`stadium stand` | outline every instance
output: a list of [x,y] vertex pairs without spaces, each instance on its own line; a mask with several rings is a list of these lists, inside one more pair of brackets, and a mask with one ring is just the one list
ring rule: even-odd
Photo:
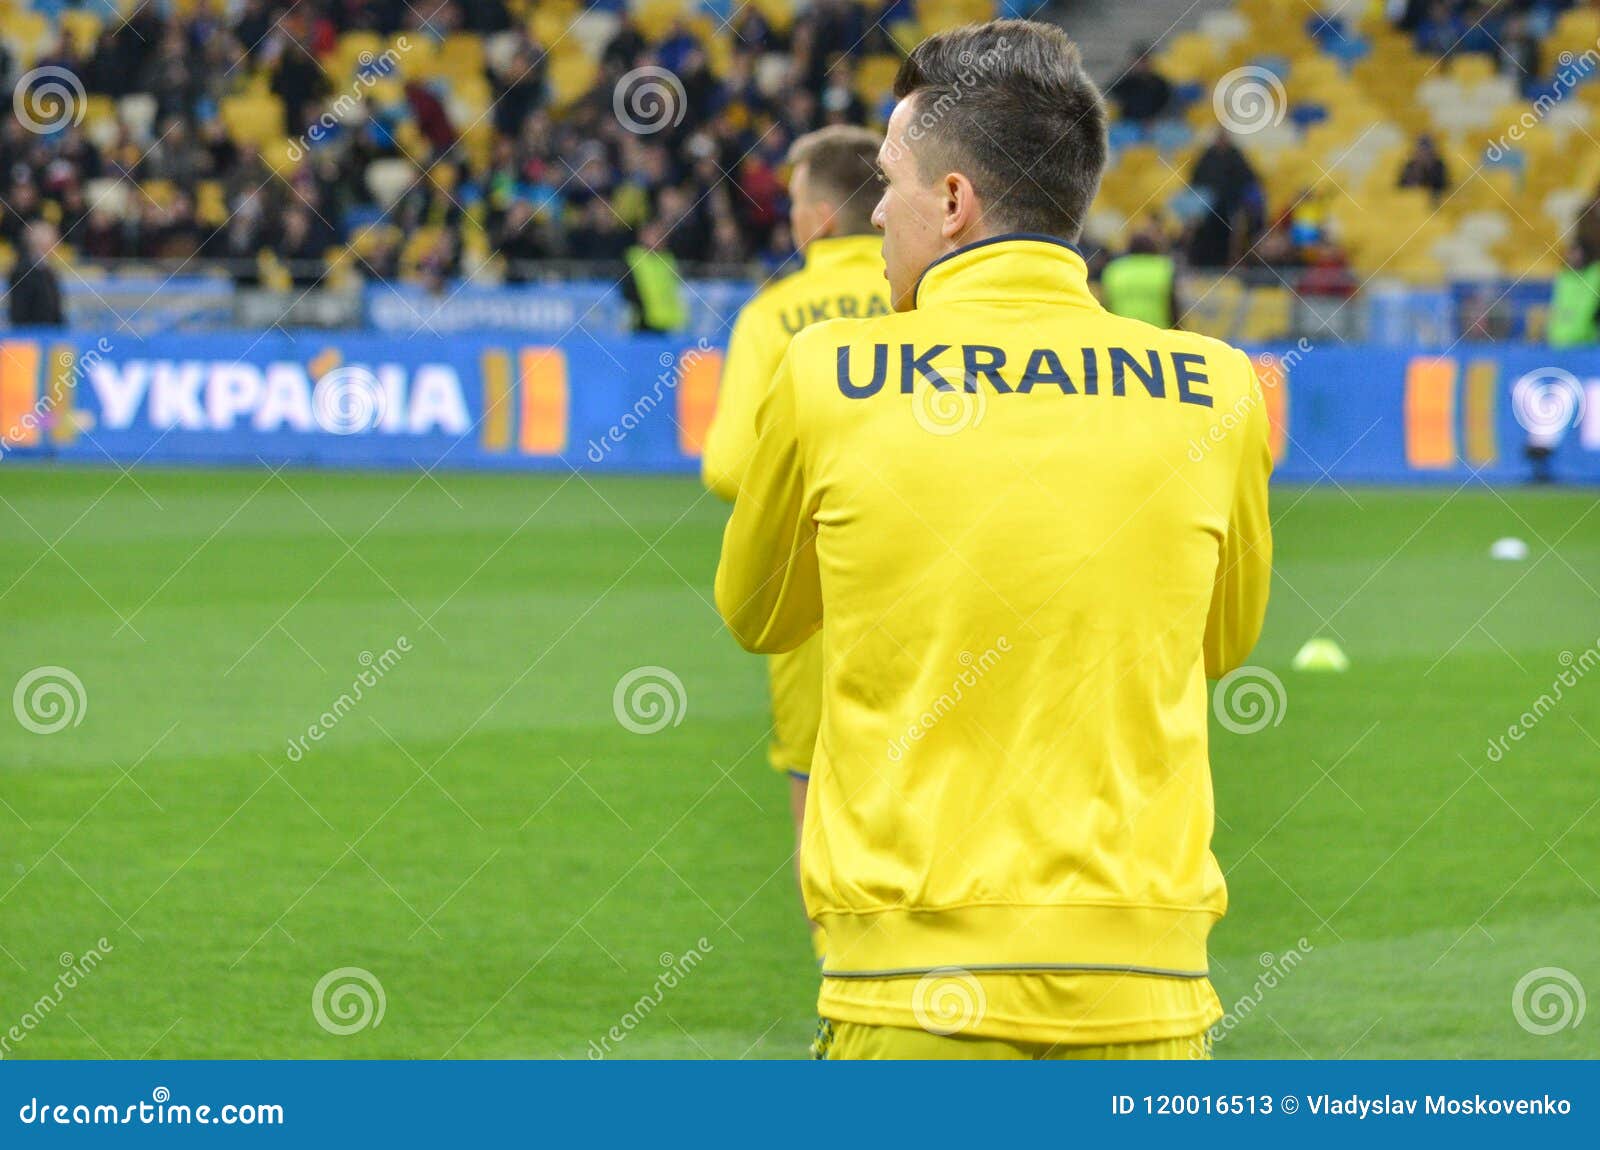
[[[1169,38],[1153,56],[1154,70],[1171,84],[1178,114],[1151,124],[1123,121],[1112,128],[1117,160],[1107,177],[1092,226],[1097,239],[1116,247],[1147,214],[1192,221],[1207,211],[1191,191],[1192,174],[1230,94],[1236,98],[1234,138],[1260,182],[1259,220],[1289,226],[1295,240],[1282,248],[1250,251],[1248,261],[1307,266],[1344,259],[1360,281],[1384,274],[1415,285],[1498,276],[1547,277],[1557,270],[1575,218],[1600,182],[1600,152],[1592,132],[1600,85],[1587,84],[1600,60],[1600,9],[1547,4],[1497,6],[1518,11],[1496,16],[1483,5],[1429,5],[1432,15],[1411,19],[1413,4],[1396,20],[1386,4],[1326,3],[1320,12],[1300,1],[1243,0],[1205,14],[1196,29]],[[1402,185],[1401,174],[1424,136],[1437,151],[1444,175],[1439,190]]]
[[[356,0],[288,5],[179,0],[159,5],[0,0],[0,62],[19,108],[40,103],[51,80],[65,85],[67,110],[41,132],[12,117],[1,134],[0,267],[9,262],[29,219],[53,221],[67,259],[83,271],[141,261],[228,268],[238,282],[279,288],[370,281],[521,280],[573,259],[614,263],[647,219],[666,224],[667,245],[680,262],[776,266],[791,249],[782,221],[781,157],[794,135],[831,121],[881,122],[904,48],[935,30],[996,14],[993,0],[606,0],[586,7],[575,0]],[[1280,333],[1294,294],[1344,295],[1379,277],[1413,285],[1553,275],[1577,214],[1593,201],[1600,165],[1592,121],[1600,101],[1600,7],[1559,3],[1469,4],[1244,0],[1196,7],[1196,18],[1101,79],[1124,114],[1112,125],[1113,160],[1086,234],[1106,254],[1153,230],[1198,268],[1258,283],[1240,339]],[[1072,26],[1072,6],[1049,13]]]

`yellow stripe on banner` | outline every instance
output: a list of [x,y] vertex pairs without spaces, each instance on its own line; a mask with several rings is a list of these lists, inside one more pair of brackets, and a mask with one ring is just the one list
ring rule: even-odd
[[1476,359],[1468,365],[1465,417],[1466,458],[1472,464],[1478,466],[1492,464],[1498,460],[1496,421],[1496,414],[1499,367],[1495,361],[1487,359]]
[[521,415],[518,450],[529,455],[559,455],[566,448],[568,425],[568,381],[565,354],[558,349],[543,347],[524,347],[520,354]]
[[724,359],[723,353],[718,350],[700,351],[696,349],[681,357],[678,364],[679,382],[677,405],[678,440],[680,451],[688,457],[697,458],[701,456],[707,431],[715,409]]
[[1411,358],[1407,368],[1405,394],[1405,438],[1407,465],[1417,469],[1442,469],[1452,467],[1457,461],[1456,415],[1457,363],[1453,358],[1420,356]]
[[39,396],[39,374],[40,346],[36,341],[9,340],[0,342],[0,440],[5,448],[37,445],[40,437],[36,408]]
[[1289,373],[1282,359],[1272,354],[1259,354],[1253,357],[1254,367],[1260,384],[1269,421],[1269,444],[1274,464],[1280,463],[1285,457],[1288,447],[1289,391]]
[[512,383],[510,357],[505,349],[494,348],[484,352],[481,359],[484,411],[480,435],[480,445],[485,451],[504,452],[511,447],[512,414]]
[[51,442],[59,446],[71,445],[79,434],[75,408],[77,355],[74,348],[64,343],[52,347],[50,358],[51,370],[48,390],[49,407],[52,417],[50,431]]

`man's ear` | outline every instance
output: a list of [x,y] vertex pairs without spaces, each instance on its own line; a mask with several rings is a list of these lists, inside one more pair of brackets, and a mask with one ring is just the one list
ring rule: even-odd
[[943,178],[944,208],[941,233],[944,238],[959,245],[966,242],[979,228],[982,216],[982,208],[971,180],[961,172],[950,172]]
[[838,234],[838,208],[830,202],[824,201],[819,204],[818,223],[815,238],[819,239],[832,237]]

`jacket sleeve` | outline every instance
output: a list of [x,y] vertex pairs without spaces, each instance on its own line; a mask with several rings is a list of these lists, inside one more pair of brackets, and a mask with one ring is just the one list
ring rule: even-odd
[[747,305],[734,324],[723,366],[715,412],[706,433],[701,462],[702,481],[714,495],[731,502],[738,492],[742,472],[754,448],[756,411],[770,387],[785,345],[762,339],[763,317]]
[[1268,509],[1268,483],[1272,468],[1268,415],[1260,384],[1247,357],[1238,353],[1248,374],[1252,400],[1248,415],[1237,431],[1245,437],[1227,530],[1220,550],[1219,564],[1204,637],[1204,656],[1207,677],[1218,678],[1242,664],[1253,649],[1263,625],[1271,581],[1272,538]]
[[795,649],[822,625],[822,604],[815,541],[817,504],[807,492],[798,434],[793,370],[794,352],[791,345],[756,416],[756,442],[738,489],[733,512],[727,525],[715,585],[716,604],[730,630],[743,647],[754,652],[777,653]]

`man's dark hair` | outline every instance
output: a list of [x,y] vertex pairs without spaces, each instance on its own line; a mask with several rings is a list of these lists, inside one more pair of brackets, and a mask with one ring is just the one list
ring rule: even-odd
[[877,157],[882,138],[867,128],[834,124],[800,136],[792,143],[787,160],[791,167],[805,166],[818,196],[835,205],[841,234],[873,234],[872,214],[879,196]]
[[971,179],[992,223],[1008,231],[1036,232],[1077,240],[1107,161],[1107,116],[1099,90],[1084,69],[1078,48],[1059,27],[1031,21],[999,20],[940,33],[918,45],[900,67],[893,89],[898,100],[915,96],[909,139],[917,142],[919,169],[925,177],[959,169]]

